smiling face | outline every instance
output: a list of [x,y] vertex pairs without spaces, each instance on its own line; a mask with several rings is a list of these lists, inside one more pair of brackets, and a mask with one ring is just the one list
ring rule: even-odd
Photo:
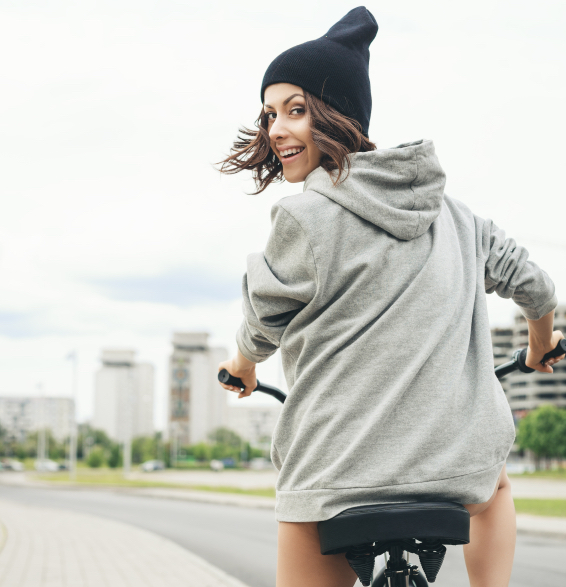
[[264,109],[266,114],[271,148],[283,165],[283,173],[286,180],[291,183],[303,182],[310,172],[319,166],[322,154],[313,141],[309,118],[306,109],[306,104],[303,90],[299,87],[288,83],[280,83],[267,86],[264,95]]

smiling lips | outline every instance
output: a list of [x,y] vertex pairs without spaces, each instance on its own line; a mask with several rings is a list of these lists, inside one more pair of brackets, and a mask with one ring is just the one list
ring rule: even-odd
[[299,158],[299,157],[305,148],[303,147],[292,147],[284,150],[280,150],[281,162],[285,164],[292,162]]

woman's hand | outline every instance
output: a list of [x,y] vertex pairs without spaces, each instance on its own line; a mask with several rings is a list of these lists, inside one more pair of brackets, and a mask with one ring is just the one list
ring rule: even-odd
[[527,351],[527,357],[525,362],[527,366],[543,373],[553,373],[552,365],[565,358],[566,354],[550,359],[544,364],[541,363],[543,357],[547,353],[556,348],[558,344],[564,337],[561,331],[556,330],[552,333],[550,343],[546,345],[533,345],[529,344]]
[[239,387],[219,383],[225,389],[239,393],[238,397],[240,398],[249,396],[257,386],[257,380],[255,371],[256,363],[250,361],[238,350],[237,354],[233,359],[219,363],[218,371],[225,369],[233,376],[241,379],[246,388],[242,392]]

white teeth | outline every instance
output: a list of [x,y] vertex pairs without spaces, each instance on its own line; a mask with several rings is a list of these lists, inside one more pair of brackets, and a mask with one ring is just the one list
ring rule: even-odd
[[299,148],[294,148],[288,149],[284,151],[281,151],[281,156],[285,157],[290,155],[302,152],[303,149],[305,148],[301,147]]

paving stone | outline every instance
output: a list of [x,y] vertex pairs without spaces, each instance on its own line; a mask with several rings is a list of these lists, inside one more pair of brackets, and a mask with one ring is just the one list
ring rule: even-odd
[[0,521],[2,528],[0,539],[0,587],[164,587],[247,587],[242,583],[171,541],[145,530],[119,522],[81,513],[25,505],[0,499]]

